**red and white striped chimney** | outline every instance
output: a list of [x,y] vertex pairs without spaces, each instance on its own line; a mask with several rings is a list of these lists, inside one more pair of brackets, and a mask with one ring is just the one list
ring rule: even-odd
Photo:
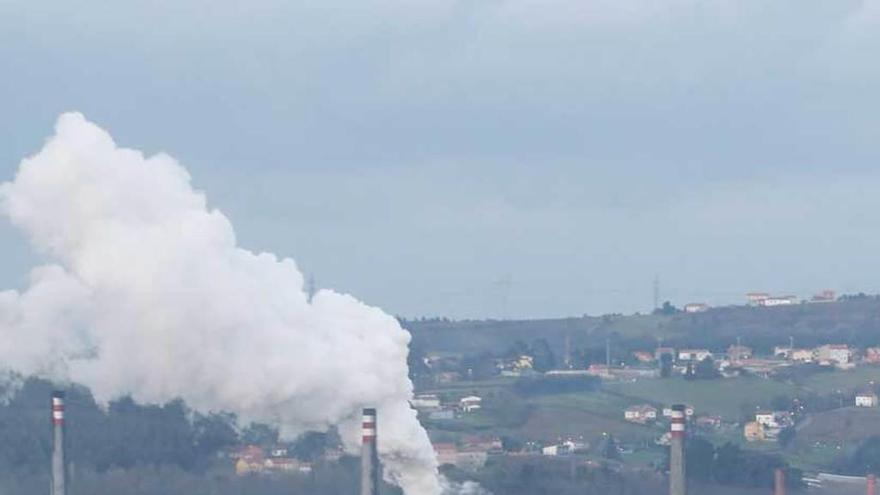
[[52,415],[53,425],[63,425],[64,421],[64,396],[62,392],[55,392],[52,396]]
[[684,447],[686,422],[686,406],[682,405],[673,405],[671,409],[670,444],[669,495],[686,495],[687,490],[686,481],[686,472]]
[[866,491],[867,495],[876,495],[876,486],[877,482],[875,474],[867,474],[867,489]]
[[65,435],[64,431],[65,413],[64,401],[65,397],[64,392],[60,391],[56,391],[52,393],[51,402],[51,406],[53,430],[52,477],[51,495],[65,495],[66,489],[66,471],[64,439]]
[[379,491],[379,465],[377,443],[377,416],[376,409],[368,408],[363,410],[362,431],[362,453],[361,460],[362,464],[361,483],[361,495],[378,495]]
[[363,413],[362,434],[364,443],[374,443],[376,440],[376,409],[364,409]]

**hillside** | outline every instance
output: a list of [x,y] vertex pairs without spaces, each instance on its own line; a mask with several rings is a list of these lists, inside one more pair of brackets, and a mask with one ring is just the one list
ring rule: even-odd
[[546,340],[557,354],[564,352],[566,336],[572,349],[604,349],[606,338],[626,350],[638,348],[651,349],[661,341],[670,345],[717,348],[725,347],[739,338],[760,352],[769,352],[773,346],[788,343],[789,337],[794,337],[797,346],[813,346],[828,342],[845,343],[861,347],[880,343],[880,299],[872,296],[861,299],[819,304],[803,304],[773,308],[738,306],[713,308],[706,312],[693,314],[678,313],[671,315],[590,316],[554,319],[505,321],[497,320],[466,321],[430,320],[408,320],[403,323],[412,333],[414,346],[434,352],[473,354],[485,352],[499,352],[518,340],[526,342],[539,338]]

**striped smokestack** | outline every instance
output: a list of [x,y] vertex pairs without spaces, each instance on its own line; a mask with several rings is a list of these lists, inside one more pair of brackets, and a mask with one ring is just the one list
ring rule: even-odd
[[54,391],[51,399],[52,411],[53,436],[52,471],[52,478],[51,495],[65,495],[66,489],[66,472],[64,438],[65,408],[64,403],[65,393],[60,391]]
[[363,421],[362,425],[363,431],[361,464],[362,462],[361,487],[361,495],[379,495],[379,465],[377,449],[377,416],[376,409],[369,408],[363,410]]
[[684,452],[685,431],[686,419],[686,406],[682,405],[673,405],[671,409],[670,452],[669,491],[669,495],[686,495],[685,463]]
[[774,472],[774,495],[786,495],[785,476],[784,471],[778,467]]
[[867,489],[866,491],[867,495],[876,495],[876,475],[872,474],[867,474]]

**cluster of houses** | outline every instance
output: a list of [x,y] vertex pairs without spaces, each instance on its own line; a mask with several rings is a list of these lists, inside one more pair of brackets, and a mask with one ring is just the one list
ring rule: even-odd
[[[287,447],[283,446],[276,446],[268,449],[255,445],[248,445],[231,454],[235,462],[235,473],[240,476],[259,474],[275,474],[310,473],[312,469],[312,464],[301,461],[289,455]],[[334,451],[327,454],[329,460],[338,460],[341,455],[341,451]]]
[[444,401],[438,394],[417,394],[410,402],[411,406],[418,411],[426,415],[428,419],[435,420],[454,420],[457,414],[468,414],[476,412],[482,409],[482,398],[476,395],[467,395],[451,401]]
[[[633,353],[634,358],[641,364],[659,363],[667,354],[676,372],[685,373],[690,365],[711,358],[723,377],[733,377],[744,371],[760,376],[769,376],[780,369],[799,363],[814,363],[824,366],[833,366],[840,369],[850,369],[856,365],[858,355],[855,349],[843,344],[827,344],[813,348],[794,348],[790,346],[776,346],[772,357],[756,357],[751,348],[743,345],[730,345],[723,354],[717,355],[708,349],[698,349],[686,348],[677,350],[670,347],[658,347],[654,352],[638,351]],[[588,368],[587,373],[607,379],[622,378],[644,378],[656,376],[656,371],[634,368],[611,369],[603,365],[593,365]],[[865,364],[880,364],[880,347],[866,348],[860,361]]]
[[[629,422],[644,425],[653,423],[657,421],[661,413],[664,418],[671,418],[672,414],[672,407],[665,407],[661,410],[649,404],[638,404],[629,407],[624,410],[624,419]],[[691,418],[694,414],[694,408],[690,406],[686,406],[686,417]]]
[[781,431],[794,425],[794,420],[792,414],[787,411],[758,411],[755,415],[754,420],[745,424],[743,432],[745,440],[750,442],[759,441],[776,441]]
[[575,439],[570,438],[566,439],[560,439],[558,443],[543,446],[541,449],[541,454],[545,456],[558,456],[582,454],[589,448],[589,444],[584,441],[583,438]]
[[[747,302],[749,306],[762,307],[768,307],[789,306],[801,303],[824,303],[833,302],[837,300],[836,292],[832,290],[823,290],[810,298],[802,300],[796,296],[792,295],[775,295],[764,292],[751,292],[746,294]],[[708,311],[709,307],[706,303],[689,303],[684,306],[684,312],[689,313],[699,313]]]

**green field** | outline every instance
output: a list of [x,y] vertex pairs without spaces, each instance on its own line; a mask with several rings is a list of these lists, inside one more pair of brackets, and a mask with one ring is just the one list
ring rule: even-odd
[[833,371],[818,373],[811,375],[800,383],[801,386],[804,390],[824,395],[836,393],[838,390],[847,392],[869,386],[870,382],[880,383],[880,368],[869,366],[862,366],[851,370],[841,371],[837,370]]
[[689,381],[677,378],[663,380],[644,380],[622,383],[608,383],[603,387],[608,391],[629,398],[659,405],[667,405],[675,403],[683,403],[693,406],[698,414],[718,415],[728,421],[738,421],[741,404],[755,404],[768,406],[773,397],[780,395],[793,395],[797,388],[793,385],[760,378],[747,378],[725,379],[703,381],[699,380]]

